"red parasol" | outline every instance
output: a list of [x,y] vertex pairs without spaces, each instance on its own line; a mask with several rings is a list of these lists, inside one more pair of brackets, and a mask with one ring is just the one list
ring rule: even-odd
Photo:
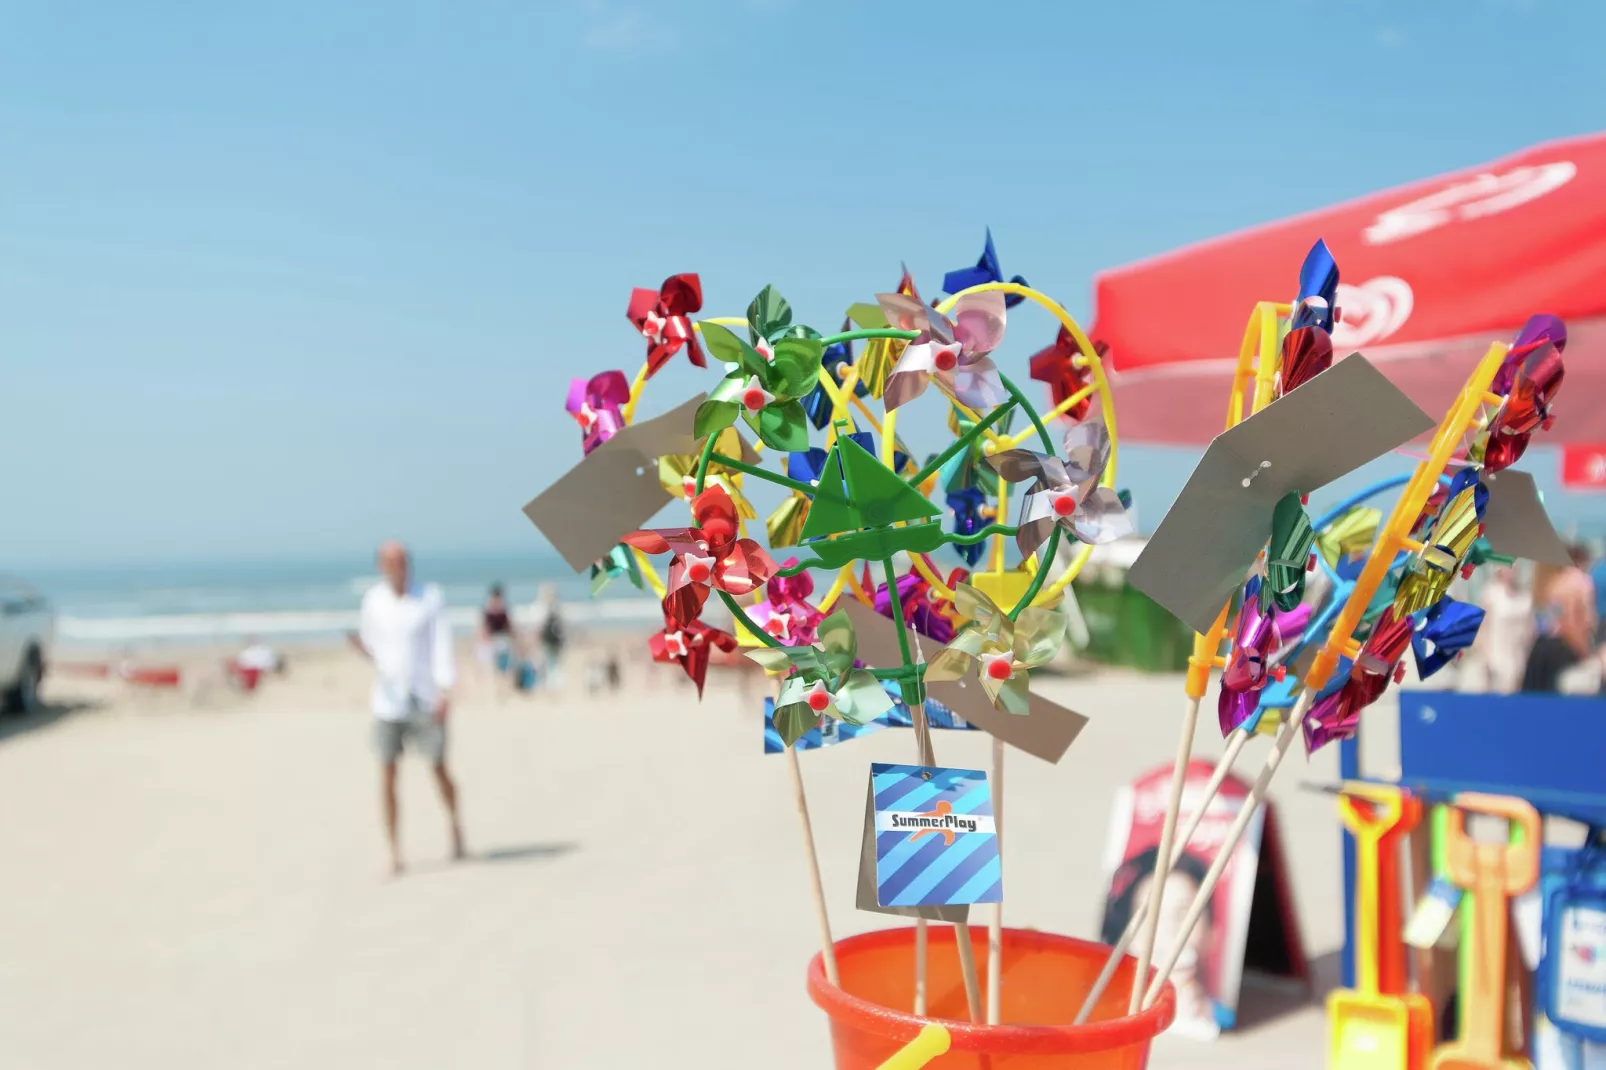
[[1343,316],[1332,333],[1337,358],[1359,349],[1429,413],[1443,411],[1491,340],[1509,341],[1532,313],[1554,313],[1566,321],[1568,390],[1559,401],[1552,444],[1606,439],[1606,257],[1606,133],[1544,144],[1494,162],[1207,241],[1103,273],[1095,281],[1097,317],[1091,335],[1108,346],[1123,439],[1201,445],[1220,432],[1235,359],[1251,312],[1260,300],[1292,301],[1299,265],[1317,237],[1327,240],[1342,277],[1336,303]]

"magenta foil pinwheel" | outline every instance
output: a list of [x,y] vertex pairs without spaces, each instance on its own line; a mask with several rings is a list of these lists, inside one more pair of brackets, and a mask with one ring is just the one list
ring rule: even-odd
[[1118,492],[1099,485],[1111,456],[1111,440],[1103,422],[1087,422],[1072,427],[1064,434],[1065,459],[1019,448],[992,455],[987,460],[1003,479],[1012,482],[1035,481],[1023,500],[1018,524],[1017,545],[1023,555],[1032,555],[1057,526],[1082,542],[1098,545],[1132,534],[1134,527]]
[[[790,576],[771,576],[764,589],[766,597],[749,611],[750,618],[783,646],[810,645],[818,640],[817,629],[825,614],[808,601],[815,589],[814,581],[806,570]],[[792,556],[781,565],[782,570],[797,566],[798,560]]]
[[1253,576],[1245,586],[1236,630],[1221,678],[1221,689],[1218,701],[1218,719],[1224,737],[1249,720],[1258,707],[1261,691],[1274,674],[1270,664],[1273,655],[1283,644],[1275,607],[1263,607],[1260,595],[1261,577]]
[[622,371],[613,370],[600,373],[588,379],[572,378],[567,397],[566,408],[582,429],[584,454],[589,454],[625,426],[621,408],[629,401],[630,386]]
[[1008,398],[997,368],[989,355],[1003,340],[1006,320],[1005,295],[997,290],[959,295],[954,305],[952,318],[922,304],[918,298],[900,294],[877,294],[877,300],[891,327],[921,332],[905,348],[888,375],[884,395],[885,407],[890,411],[922,395],[930,381],[965,406],[978,411],[994,408]]

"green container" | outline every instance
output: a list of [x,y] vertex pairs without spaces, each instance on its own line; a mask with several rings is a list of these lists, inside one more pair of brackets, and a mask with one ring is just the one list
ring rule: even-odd
[[1149,672],[1184,672],[1192,649],[1193,636],[1187,627],[1147,596],[1123,581],[1119,585],[1078,578],[1073,587],[1088,628],[1089,644],[1084,656],[1101,663],[1126,666]]

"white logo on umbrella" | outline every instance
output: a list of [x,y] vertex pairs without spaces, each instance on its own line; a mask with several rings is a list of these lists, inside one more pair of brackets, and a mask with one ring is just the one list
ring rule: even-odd
[[1338,284],[1335,303],[1342,319],[1334,324],[1331,338],[1336,347],[1358,347],[1381,341],[1396,333],[1405,323],[1413,311],[1414,301],[1412,289],[1406,281],[1394,276],[1377,276],[1358,285]]
[[1558,189],[1573,179],[1578,170],[1570,160],[1545,164],[1522,166],[1502,174],[1482,173],[1402,206],[1382,212],[1374,223],[1363,230],[1363,241],[1375,245],[1391,243],[1441,227],[1455,220],[1473,220],[1512,209]]

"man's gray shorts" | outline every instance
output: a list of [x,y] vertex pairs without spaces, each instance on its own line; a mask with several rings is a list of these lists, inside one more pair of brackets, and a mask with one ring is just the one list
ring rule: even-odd
[[435,764],[443,763],[445,756],[446,732],[444,723],[438,722],[429,710],[415,709],[403,721],[389,721],[375,717],[373,725],[374,744],[383,763],[389,764],[397,761],[405,746]]

